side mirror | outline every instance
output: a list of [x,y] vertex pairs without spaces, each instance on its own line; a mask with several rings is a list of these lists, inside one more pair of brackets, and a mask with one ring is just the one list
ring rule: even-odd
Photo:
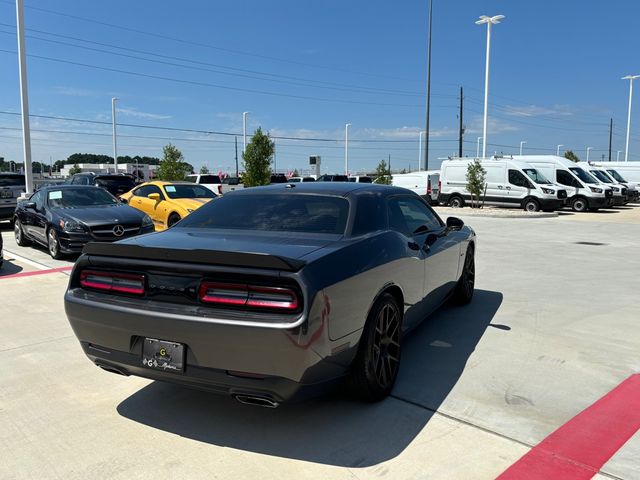
[[464,222],[460,219],[456,217],[448,217],[446,221],[446,227],[451,230],[459,230],[464,226]]
[[28,202],[24,202],[24,205],[23,203],[25,209],[29,209],[34,210],[36,209],[36,203],[31,201],[26,201]]
[[160,201],[160,194],[158,193],[152,193],[148,195],[147,198],[157,201]]

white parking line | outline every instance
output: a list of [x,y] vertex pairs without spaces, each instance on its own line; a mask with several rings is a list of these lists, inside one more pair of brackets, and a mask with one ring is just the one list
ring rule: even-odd
[[5,255],[10,255],[20,262],[27,264],[35,268],[42,270],[49,270],[53,267],[31,260],[4,248]]

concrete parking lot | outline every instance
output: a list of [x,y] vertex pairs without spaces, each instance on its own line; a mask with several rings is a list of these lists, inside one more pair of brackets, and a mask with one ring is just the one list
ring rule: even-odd
[[[86,359],[67,322],[62,301],[71,262],[52,261],[44,249],[17,247],[6,224],[0,224],[5,245],[5,265],[0,274],[0,479],[58,478],[65,479],[199,478],[330,479],[494,479],[560,427],[640,370],[640,329],[638,325],[640,206],[580,215],[567,213],[555,218],[509,219],[465,216],[465,209],[455,212],[478,233],[476,297],[468,307],[444,307],[405,340],[401,372],[392,397],[378,404],[361,404],[337,393],[308,402],[272,410],[241,405],[230,399],[138,378],[117,376],[98,369]],[[595,478],[640,479],[640,432],[614,450]],[[613,416],[605,420],[615,438],[620,419]]]

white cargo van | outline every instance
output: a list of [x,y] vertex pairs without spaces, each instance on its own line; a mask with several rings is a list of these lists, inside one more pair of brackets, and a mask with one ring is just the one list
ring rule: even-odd
[[631,161],[629,162],[590,162],[593,164],[604,168],[608,171],[615,169],[616,172],[626,180],[622,183],[631,183],[640,184],[640,162],[636,161]]
[[429,170],[427,171],[419,171],[401,174],[394,174],[392,177],[392,185],[404,188],[411,190],[421,196],[431,204],[437,204],[440,188],[440,170]]
[[610,188],[613,190],[614,205],[623,205],[629,202],[628,187],[619,184],[608,175],[604,170],[599,167],[594,166],[586,162],[578,162],[578,166],[586,171],[598,180],[601,184]]
[[[566,201],[567,193],[565,189],[554,184],[528,163],[503,157],[492,157],[479,160],[486,171],[486,193],[481,200],[487,205],[521,208],[531,212],[540,210],[551,211],[557,210],[563,207]],[[471,200],[471,196],[466,187],[467,183],[466,176],[468,166],[474,159],[454,159],[443,161],[440,170],[441,191],[439,197],[439,201],[454,207],[461,207]]]
[[552,155],[526,155],[522,156],[513,156],[514,160],[524,161],[543,173],[544,176],[567,190],[567,205],[577,212],[583,212],[589,210],[595,211],[600,208],[605,208],[613,204],[613,190],[602,186],[598,180],[586,172],[575,163],[563,157]]
[[608,169],[603,166],[598,166],[591,162],[588,163],[584,162],[579,163],[590,172],[594,169],[596,169],[602,173],[601,177],[610,185],[615,185],[621,188],[621,192],[625,197],[625,204],[629,202],[637,199],[638,193],[636,184],[632,182],[626,182],[626,180],[613,169]]

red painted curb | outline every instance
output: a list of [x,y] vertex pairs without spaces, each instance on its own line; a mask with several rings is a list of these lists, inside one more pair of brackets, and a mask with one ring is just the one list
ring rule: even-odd
[[590,480],[614,454],[640,429],[640,374],[635,374],[624,381],[613,390],[552,433],[499,476],[498,480],[545,480],[552,479],[575,480]]
[[66,267],[61,267],[44,270],[39,270],[26,272],[22,272],[4,276],[0,276],[0,280],[12,278],[33,276],[54,273],[62,272],[72,270],[73,266],[68,266]]

